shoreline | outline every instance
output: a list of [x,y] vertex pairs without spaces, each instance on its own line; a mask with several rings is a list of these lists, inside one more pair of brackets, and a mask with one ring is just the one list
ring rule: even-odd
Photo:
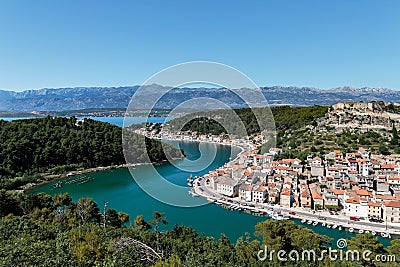
[[[118,165],[101,166],[85,169],[79,170],[75,170],[71,171],[66,174],[45,174],[42,178],[46,179],[46,177],[56,176],[58,177],[53,177],[48,180],[41,181],[37,183],[30,183],[26,184],[23,188],[19,189],[15,189],[13,190],[23,192],[25,193],[45,185],[71,177],[84,174],[88,174],[93,173],[110,170],[126,168],[128,169],[132,167],[151,164],[156,165],[164,164],[168,162],[168,159],[159,162],[145,163],[126,163]],[[233,146],[232,144],[224,144],[217,142],[208,142],[197,140],[168,139],[152,138],[153,139],[162,141],[167,140],[171,141],[188,142],[196,142],[213,143],[221,145]],[[237,156],[238,156],[245,151],[243,147],[237,146],[234,147],[241,149]],[[172,159],[174,160],[182,160],[185,156],[182,158]],[[152,137],[146,136],[150,138]]]
[[[71,177],[84,174],[88,174],[93,173],[110,170],[117,169],[133,167],[140,165],[142,165],[145,163],[139,163],[137,164],[123,164],[119,165],[103,166],[85,169],[71,171],[66,174],[61,174],[55,175],[47,174],[47,177],[52,176],[57,176],[59,177],[50,178],[49,180],[45,180],[38,183],[34,183],[26,184],[26,185],[23,189],[19,189],[17,190],[22,190],[23,192],[27,192],[39,187],[58,181]],[[145,164],[149,164],[151,163],[147,163]]]

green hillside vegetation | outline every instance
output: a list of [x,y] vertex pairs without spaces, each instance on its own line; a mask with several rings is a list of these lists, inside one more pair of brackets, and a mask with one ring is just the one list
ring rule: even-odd
[[360,146],[370,150],[373,153],[387,155],[393,153],[400,154],[400,149],[398,145],[398,138],[397,131],[394,127],[391,131],[384,130],[372,131],[372,130],[365,132],[347,130],[342,132],[335,132],[333,128],[328,126],[326,127],[310,127],[293,130],[289,130],[278,133],[277,142],[277,146],[284,149],[286,153],[276,156],[276,159],[287,158],[294,158],[296,157],[303,160],[309,155],[322,157],[326,154],[335,150],[339,150],[345,153],[357,151]]
[[[298,107],[281,106],[279,107],[273,107],[269,109],[261,108],[249,109],[251,108],[233,109],[234,113],[230,110],[218,110],[206,112],[199,112],[187,115],[169,122],[167,126],[176,131],[178,125],[183,124],[183,122],[187,122],[182,129],[184,131],[196,131],[203,134],[207,134],[238,133],[241,121],[245,127],[248,135],[258,134],[260,130],[257,118],[261,119],[261,125],[268,125],[267,130],[271,130],[271,127],[281,130],[294,129],[311,124],[315,124],[317,119],[324,116],[328,112],[328,107],[324,106]],[[235,113],[240,119],[240,122],[236,120]],[[274,119],[272,120],[271,113]]]
[[[12,194],[4,190],[0,191],[0,266],[136,266],[172,266],[176,267],[221,266],[233,267],[246,266],[252,267],[265,266],[360,266],[358,262],[348,262],[323,260],[319,261],[279,262],[275,255],[271,260],[259,261],[256,254],[266,245],[269,253],[272,249],[277,251],[282,249],[286,251],[312,249],[319,253],[330,241],[328,237],[317,234],[302,226],[297,225],[292,221],[278,221],[270,220],[258,223],[255,227],[256,238],[246,233],[235,242],[231,242],[223,234],[217,239],[205,236],[188,227],[176,225],[164,228],[168,221],[168,215],[155,211],[150,219],[139,215],[129,224],[129,216],[125,213],[110,209],[103,210],[92,199],[84,198],[74,201],[66,194],[52,196],[41,193],[36,195],[26,194]],[[385,248],[370,234],[364,234],[348,241],[352,249],[369,249],[374,253],[393,253],[399,256],[399,239],[392,240],[392,246]],[[129,244],[131,240],[142,243],[163,257],[156,262],[141,260],[142,248]],[[379,263],[375,266],[387,266]],[[371,266],[364,262],[364,266]]]
[[[111,124],[87,119],[83,122],[75,118],[48,117],[33,119],[11,121],[13,122],[0,121],[0,188],[14,189],[29,182],[39,182],[45,174],[64,174],[68,171],[93,167],[119,165],[125,163],[122,147],[122,129]],[[143,138],[133,133],[129,133],[131,137],[126,146],[138,157],[131,160],[130,163],[142,162],[145,158],[143,143],[138,142]],[[146,145],[151,161],[156,162],[166,159],[160,141],[146,139]],[[169,148],[173,155],[180,156],[180,151],[173,148]]]

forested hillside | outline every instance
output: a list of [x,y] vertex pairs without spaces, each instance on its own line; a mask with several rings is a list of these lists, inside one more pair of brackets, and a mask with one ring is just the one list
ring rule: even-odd
[[[1,187],[10,189],[41,178],[38,173],[59,174],[80,168],[90,168],[104,166],[119,165],[125,163],[122,147],[122,129],[111,124],[87,119],[79,121],[75,118],[48,117],[43,118],[24,120],[18,120],[10,122],[0,121],[0,167]],[[133,133],[129,133],[131,138],[126,147],[135,152],[135,156],[128,163],[144,162],[144,143],[137,142],[141,137]],[[151,162],[157,162],[166,159],[160,141],[146,139],[146,144]],[[170,148],[172,154],[180,155],[180,150]]]
[[[182,129],[184,131],[190,130],[205,134],[218,134],[230,132],[237,133],[241,123],[243,123],[248,135],[251,135],[260,132],[258,118],[262,127],[267,128],[269,131],[273,126],[277,130],[283,130],[292,129],[314,123],[316,119],[324,116],[328,110],[328,106],[295,107],[283,106],[278,107],[273,107],[269,109],[263,108],[259,108],[251,109],[247,108],[239,109],[229,110],[218,110],[206,112],[201,112],[190,114],[180,118],[168,122],[169,126],[173,129],[182,124],[182,122],[187,122]],[[237,119],[236,114],[241,119]]]

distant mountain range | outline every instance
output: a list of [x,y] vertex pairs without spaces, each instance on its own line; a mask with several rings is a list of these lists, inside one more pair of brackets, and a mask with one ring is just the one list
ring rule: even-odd
[[[20,92],[0,90],[0,111],[28,112],[39,111],[52,111],[75,110],[91,108],[126,108],[132,96],[140,86],[133,86],[131,87],[85,87],[52,89],[30,90]],[[400,91],[392,90],[384,88],[366,88],[343,87],[326,90],[308,87],[290,87],[274,86],[272,87],[261,87],[262,91],[271,106],[284,105],[302,106],[319,105],[330,105],[338,102],[347,101],[362,101],[367,102],[380,100],[390,102],[400,102]],[[169,109],[174,107],[183,101],[196,97],[208,97],[220,100],[226,103],[230,103],[232,107],[242,107],[245,103],[229,90],[222,88],[175,88],[157,103],[156,107]],[[152,95],[156,90],[160,90],[161,85],[151,85],[147,87],[146,94]],[[251,91],[251,89],[241,89]]]

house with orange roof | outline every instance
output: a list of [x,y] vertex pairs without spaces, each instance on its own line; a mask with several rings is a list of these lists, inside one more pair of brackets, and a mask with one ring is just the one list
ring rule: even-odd
[[321,158],[317,157],[315,157],[312,159],[311,166],[311,176],[316,177],[320,176],[324,176],[325,174],[325,168],[322,164],[322,162]]
[[324,208],[324,200],[321,194],[315,190],[311,190],[312,204],[313,209],[315,210],[319,210]]
[[265,202],[268,197],[268,191],[266,187],[262,185],[260,185],[258,186],[253,188],[252,194],[252,198],[254,202],[263,203]]
[[280,195],[280,206],[284,208],[289,208],[291,207],[292,199],[291,193],[291,189],[286,187],[283,187],[283,188]]
[[366,198],[368,200],[372,198],[372,193],[364,189],[360,189],[358,186],[356,189],[354,187],[353,189],[360,198]]
[[217,192],[223,195],[231,197],[235,197],[238,196],[239,189],[240,183],[237,181],[233,179],[227,178],[223,179],[222,179],[216,182]]
[[400,223],[400,201],[396,201],[392,200],[393,201],[384,201],[383,204],[383,219],[388,222],[396,223]]
[[253,201],[252,194],[253,189],[253,185],[249,184],[241,184],[239,188],[239,198],[246,201]]
[[387,178],[389,185],[396,186],[400,186],[400,177],[388,177],[388,180]]
[[304,182],[303,182],[299,184],[299,188],[300,194],[299,192],[300,204],[301,206],[306,209],[311,209],[312,205],[312,200],[311,193],[309,189],[307,184]]
[[379,203],[384,203],[382,202],[387,201],[396,200],[396,197],[391,195],[387,195],[375,194],[375,201]]
[[374,202],[369,201],[368,204],[368,217],[371,218],[382,219],[382,214],[383,212],[382,207],[380,203]]
[[367,199],[363,198],[360,198],[356,196],[354,197],[350,197],[345,200],[344,204],[344,208],[343,210],[347,216],[355,216],[367,218],[368,216],[368,203]]
[[398,174],[398,169],[396,165],[394,164],[382,164],[381,163],[380,168],[378,171],[379,174],[394,176],[397,176]]
[[369,160],[370,155],[370,151],[362,147],[359,147],[358,152],[359,153],[361,154],[361,157],[366,158],[368,158]]

